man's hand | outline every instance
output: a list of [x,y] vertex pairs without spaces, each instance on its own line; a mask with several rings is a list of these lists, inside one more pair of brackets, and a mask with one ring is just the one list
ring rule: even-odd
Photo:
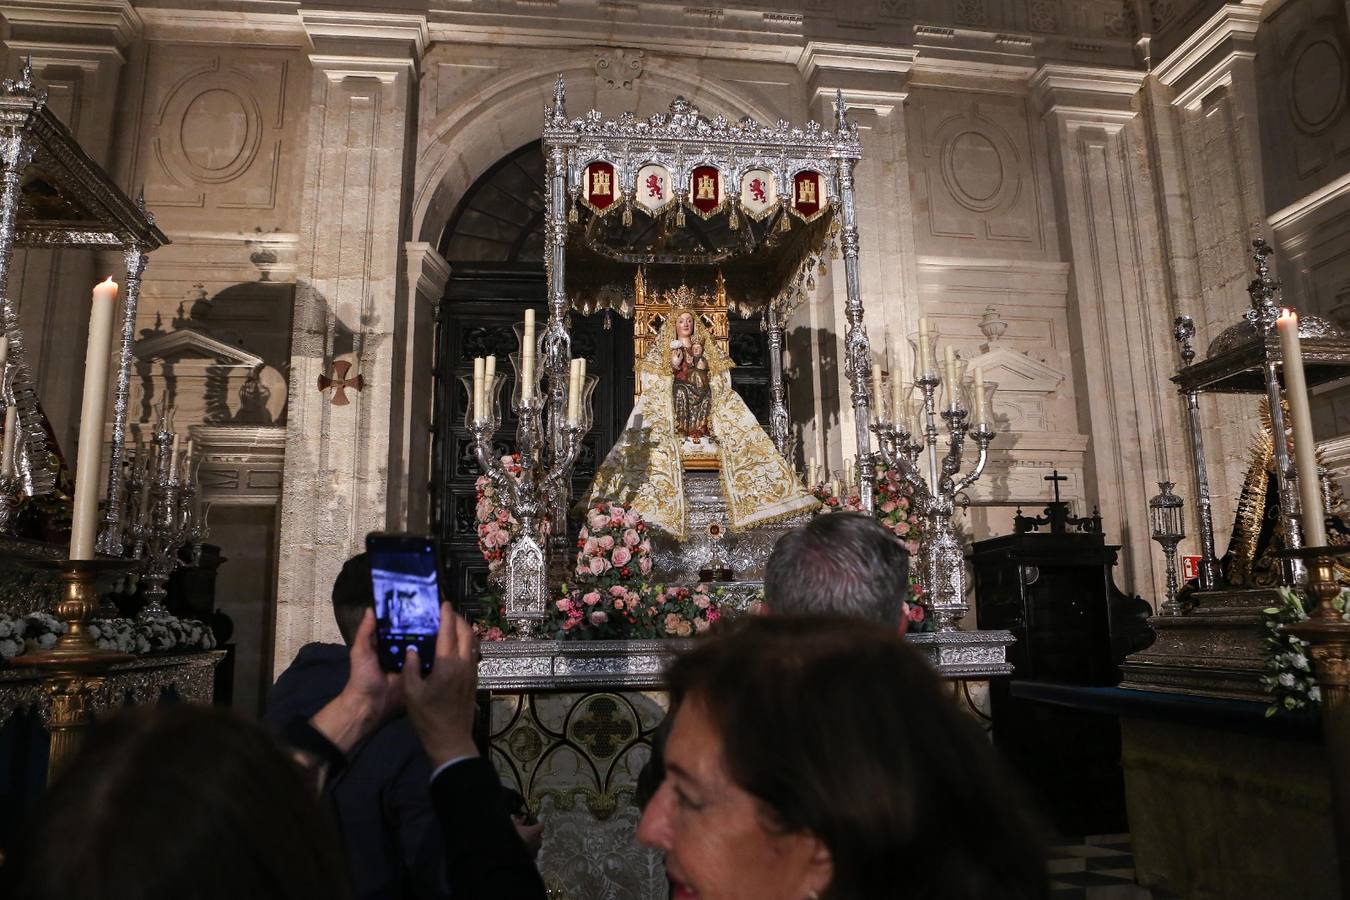
[[311,724],[343,752],[347,753],[401,706],[402,700],[402,683],[397,674],[384,672],[379,665],[376,643],[374,611],[367,610],[361,622],[350,650],[350,671],[348,681],[341,693],[313,717]]
[[473,740],[473,726],[476,707],[477,659],[475,640],[471,626],[446,604],[442,604],[433,665],[430,673],[423,678],[416,649],[409,647],[402,674],[403,690],[411,720],[434,766],[438,767],[449,760],[479,756]]
[[524,816],[513,814],[512,819],[516,831],[526,846],[532,859],[536,859],[542,846],[544,827],[543,822],[528,822]]

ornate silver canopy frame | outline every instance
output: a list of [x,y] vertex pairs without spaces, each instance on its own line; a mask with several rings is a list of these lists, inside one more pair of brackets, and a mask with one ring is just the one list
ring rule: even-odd
[[[1218,587],[1218,570],[1199,402],[1200,393],[1265,393],[1269,407],[1281,520],[1288,549],[1303,547],[1300,499],[1287,441],[1279,438],[1286,433],[1280,372],[1284,362],[1275,324],[1280,312],[1280,282],[1272,277],[1268,259],[1274,250],[1261,237],[1252,242],[1256,276],[1248,287],[1251,305],[1239,322],[1226,329],[1211,341],[1206,358],[1196,363],[1193,342],[1195,327],[1190,316],[1179,316],[1174,325],[1174,336],[1180,349],[1182,367],[1172,379],[1186,399],[1191,442],[1193,475],[1197,486],[1201,549],[1200,584],[1203,591]],[[1350,369],[1350,338],[1335,325],[1318,316],[1301,316],[1299,326],[1306,380],[1309,387],[1344,377]],[[1286,560],[1285,581],[1291,586],[1306,579],[1303,560],[1291,557]]]
[[124,310],[115,390],[107,510],[97,549],[104,554],[122,555],[117,526],[120,518],[120,486],[132,351],[140,285],[149,252],[169,242],[139,199],[134,201],[118,188],[111,177],[80,147],[72,134],[46,105],[46,91],[33,86],[30,65],[26,62],[20,78],[0,82],[0,323],[9,339],[8,378],[4,389],[17,407],[24,459],[20,490],[34,496],[51,491],[56,477],[38,403],[14,300],[7,287],[13,247],[63,249],[122,249],[126,270],[123,295]]
[[[834,130],[813,122],[797,128],[784,121],[764,126],[747,117],[734,123],[721,116],[709,119],[681,97],[664,113],[642,120],[629,113],[610,121],[594,110],[571,120],[566,113],[564,83],[559,75],[551,108],[546,110],[543,137],[547,171],[546,248],[550,318],[538,342],[552,386],[553,421],[560,422],[571,342],[567,326],[568,307],[577,297],[614,294],[631,283],[635,264],[656,272],[665,264],[686,271],[705,269],[709,282],[721,271],[743,311],[758,311],[770,341],[771,435],[780,452],[789,453],[790,435],[781,357],[786,319],[812,288],[829,250],[837,246],[843,257],[847,297],[846,365],[856,429],[858,477],[865,509],[873,511],[874,458],[871,452],[868,380],[872,355],[864,325],[859,276],[853,170],[862,153],[856,124],[847,120],[842,94],[837,94]],[[565,516],[568,497],[558,497],[554,521]],[[594,193],[601,176],[608,196]]]

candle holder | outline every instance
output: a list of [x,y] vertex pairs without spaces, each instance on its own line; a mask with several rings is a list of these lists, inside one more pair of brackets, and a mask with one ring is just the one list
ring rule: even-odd
[[158,425],[149,448],[133,457],[130,471],[123,480],[125,492],[123,521],[128,524],[121,532],[122,553],[139,564],[140,579],[146,586],[144,592],[145,602],[137,618],[143,620],[167,617],[169,613],[164,603],[169,578],[178,567],[185,564],[181,554],[185,545],[190,549],[189,565],[199,564],[202,544],[210,533],[196,501],[198,489],[196,461],[188,454],[175,461],[172,448],[173,438],[166,416]]
[[1305,622],[1283,626],[1286,632],[1309,643],[1314,672],[1321,690],[1324,718],[1329,725],[1339,711],[1350,706],[1350,622],[1344,618],[1344,609],[1338,601],[1343,587],[1336,580],[1335,561],[1350,556],[1350,546],[1307,546],[1276,552],[1277,556],[1303,560],[1307,565],[1309,574],[1304,592],[1312,602],[1309,617]]
[[1160,493],[1149,500],[1151,536],[1164,550],[1167,563],[1167,599],[1162,606],[1166,615],[1181,615],[1185,608],[1177,599],[1178,582],[1176,563],[1176,547],[1185,536],[1183,516],[1183,499],[1172,492],[1173,482],[1159,482]]
[[[992,399],[998,384],[985,381],[982,404],[975,411],[977,422],[970,424],[972,393],[963,376],[965,361],[955,360],[950,375],[937,368],[936,333],[930,329],[926,341],[921,342],[917,333],[909,336],[915,357],[916,385],[922,396],[914,401],[914,423],[909,424],[903,411],[890,410],[890,416],[873,424],[881,458],[900,473],[913,490],[913,503],[924,524],[918,563],[920,581],[931,604],[938,632],[959,631],[959,621],[968,613],[965,550],[952,522],[957,505],[969,505],[965,491],[982,476],[988,457],[988,448],[996,434],[993,426]],[[958,475],[967,438],[974,441],[979,452],[974,466],[965,475]],[[939,418],[945,425],[946,455],[940,454]],[[928,449],[928,478],[920,472],[919,457]],[[942,407],[938,406],[938,390],[946,383]]]
[[566,521],[550,522],[549,517],[567,495],[580,442],[593,422],[591,398],[599,377],[589,375],[581,387],[579,414],[576,423],[564,419],[560,412],[567,407],[571,383],[563,384],[561,405],[550,402],[557,393],[537,375],[531,397],[522,397],[520,354],[512,353],[511,360],[517,376],[510,399],[517,418],[516,445],[521,473],[512,476],[492,448],[492,440],[502,422],[500,396],[503,376],[498,374],[486,388],[486,416],[475,419],[473,376],[460,376],[469,399],[464,423],[473,441],[475,459],[521,527],[505,551],[503,616],[507,621],[522,625],[543,620],[549,596],[547,577],[549,556],[547,535],[551,532],[566,534]]
[[11,476],[0,476],[0,534],[12,535],[15,517],[20,500],[21,483],[18,478]]

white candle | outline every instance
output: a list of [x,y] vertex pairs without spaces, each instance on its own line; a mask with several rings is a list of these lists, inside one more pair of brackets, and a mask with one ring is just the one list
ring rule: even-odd
[[0,452],[0,477],[8,477],[13,469],[13,463],[16,445],[17,409],[13,404],[6,407],[4,421],[3,448]]
[[113,322],[118,285],[110,278],[94,287],[92,298],[79,431],[73,506],[70,559],[93,559],[98,517],[97,505],[101,476],[102,450]]
[[521,396],[524,401],[533,398],[533,388],[536,338],[535,331],[535,309],[526,309],[525,314],[523,339],[521,372],[523,384],[521,390]]
[[915,375],[932,374],[927,371],[929,363],[929,331],[928,320],[925,318],[919,318],[919,371]]
[[581,396],[585,380],[586,360],[582,358],[572,359],[569,391],[568,422],[572,425],[579,425],[581,406]]
[[496,355],[488,355],[485,360],[483,387],[483,417],[485,419],[492,419],[496,370]]
[[169,479],[171,483],[177,484],[179,480],[178,474],[178,470],[180,458],[180,445],[181,435],[174,433],[171,448],[169,471]]
[[481,357],[475,357],[474,361],[472,406],[474,423],[482,422],[484,418],[483,411],[483,394],[485,367],[485,360]]
[[816,463],[814,457],[810,457],[807,461],[806,468],[806,478],[809,486],[813,486],[817,483],[816,478]]
[[891,386],[892,390],[891,412],[892,422],[897,426],[906,425],[905,419],[906,413],[904,403],[904,394],[902,381],[898,372],[892,376]]
[[9,348],[9,340],[7,335],[0,334],[0,379],[3,379],[3,374],[7,364]]
[[1281,344],[1285,392],[1292,419],[1294,449],[1302,511],[1303,539],[1305,546],[1326,547],[1325,517],[1312,423],[1298,329],[1297,313],[1285,309],[1276,322]]
[[986,420],[984,408],[984,383],[982,371],[982,367],[975,367],[973,371],[974,395],[974,404],[975,408],[973,417],[977,425],[981,425],[986,424]]
[[182,459],[182,477],[184,482],[189,481],[192,473],[193,443],[193,438],[188,437],[185,443],[185,447]]
[[949,404],[955,402],[958,387],[955,374],[956,369],[955,362],[954,351],[951,345],[946,345],[944,349],[945,351],[945,374],[947,379],[948,397]]
[[882,366],[878,363],[873,363],[871,372],[874,412],[874,417],[878,422],[886,419],[885,412],[882,373]]

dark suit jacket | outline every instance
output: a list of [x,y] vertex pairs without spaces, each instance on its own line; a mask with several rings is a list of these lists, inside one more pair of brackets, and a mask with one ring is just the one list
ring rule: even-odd
[[[331,803],[342,837],[357,900],[389,900],[445,898],[449,895],[445,880],[445,840],[433,809],[429,786],[433,769],[408,719],[403,715],[387,723],[355,749],[342,770],[333,774],[323,792]],[[269,694],[265,719],[277,731],[294,719],[308,719],[340,693],[349,675],[348,647],[335,644],[313,643],[303,646],[294,662],[279,678]]]

